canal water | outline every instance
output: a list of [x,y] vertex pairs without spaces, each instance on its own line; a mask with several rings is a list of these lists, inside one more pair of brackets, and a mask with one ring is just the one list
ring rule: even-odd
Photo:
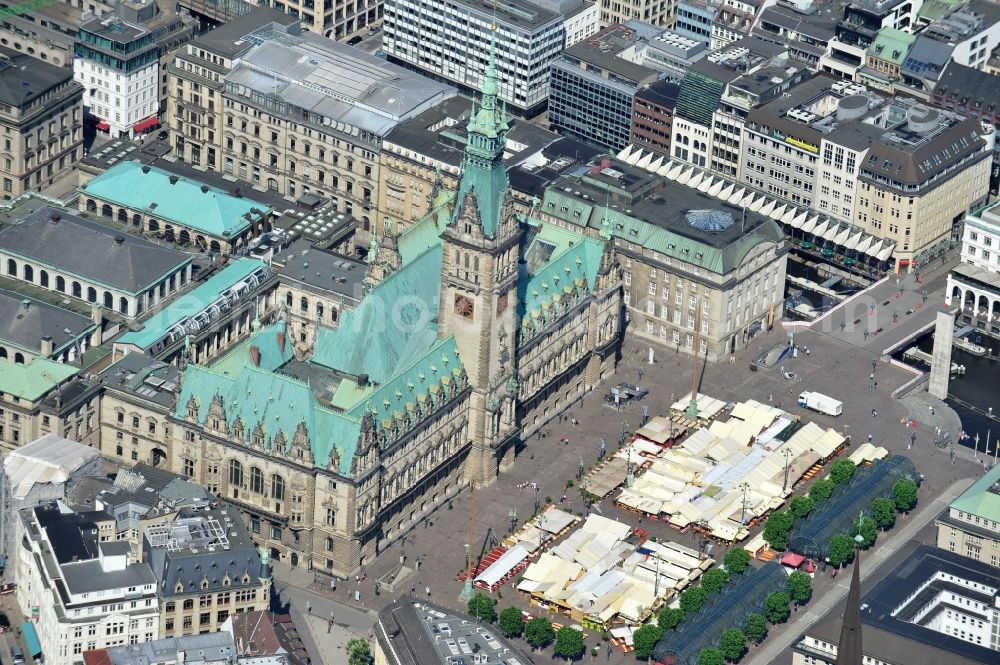
[[[985,451],[987,435],[991,437],[990,452],[995,453],[1000,434],[1000,361],[995,355],[1000,353],[1000,341],[983,335],[980,339],[974,332],[971,341],[979,343],[984,347],[993,349],[994,357],[977,356],[953,347],[952,362],[966,367],[966,374],[953,377],[949,384],[949,398],[945,402],[959,414],[964,430],[970,438],[960,442],[970,448],[976,447],[974,439],[978,433],[980,438],[978,449],[981,454]],[[926,353],[932,353],[933,333],[929,332],[918,339],[917,346]],[[893,355],[896,359],[909,364],[915,364],[902,358],[904,349]],[[928,367],[920,363],[915,363],[920,369],[927,371]]]

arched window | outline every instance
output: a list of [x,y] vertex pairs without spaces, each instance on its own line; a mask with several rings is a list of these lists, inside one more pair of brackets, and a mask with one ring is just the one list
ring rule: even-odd
[[273,178],[268,178],[267,183],[267,189],[270,191],[278,191],[278,181]]
[[82,298],[82,287],[80,283],[76,281],[73,281],[71,287],[71,296],[78,298]]
[[19,353],[15,353],[14,359],[14,363],[17,364],[24,364],[24,358],[23,354],[18,352]]
[[309,300],[305,297],[301,297],[300,302],[300,311],[304,312],[308,312],[309,306]]
[[128,316],[129,312],[129,304],[128,299],[124,297],[120,297],[119,302],[119,312]]
[[257,494],[262,494],[264,485],[262,471],[256,467],[251,467],[250,474],[250,491]]
[[6,348],[2,347],[0,347],[0,358],[6,359],[8,356]]
[[106,218],[111,219],[113,216],[113,210],[111,204],[103,204],[101,208],[101,215]]
[[40,286],[45,287],[45,288],[49,287],[49,274],[44,270],[40,270],[39,281]]
[[280,475],[274,474],[271,478],[271,494],[273,499],[278,500],[283,500],[285,492],[285,481]]
[[238,487],[242,486],[244,478],[243,475],[243,468],[241,463],[237,460],[234,459],[229,461],[229,481],[230,485]]
[[141,215],[137,214],[133,214],[132,217],[132,224],[137,227],[141,226]]
[[219,253],[221,250],[221,246],[219,242],[213,239],[210,244],[210,251],[213,253]]
[[325,312],[323,304],[320,302],[316,302],[316,313],[317,319],[321,320]]
[[113,310],[114,306],[114,298],[112,293],[108,291],[103,291],[103,305],[106,309]]
[[154,232],[159,230],[159,225],[156,219],[149,220],[147,225],[150,232]]
[[65,293],[66,289],[65,279],[61,276],[57,276],[55,282],[57,291]]
[[12,259],[8,259],[7,266],[7,271],[8,275],[14,276],[16,277],[18,273],[18,268],[16,260]]
[[92,287],[87,287],[87,301],[91,303],[97,302],[97,293],[96,289]]
[[123,224],[127,224],[128,220],[128,212],[123,208],[119,208],[117,215],[117,221]]
[[34,281],[33,268],[27,263],[23,265],[23,278],[25,281],[32,282]]
[[97,213],[97,207],[96,202],[92,199],[88,199],[86,203],[86,211],[89,213]]

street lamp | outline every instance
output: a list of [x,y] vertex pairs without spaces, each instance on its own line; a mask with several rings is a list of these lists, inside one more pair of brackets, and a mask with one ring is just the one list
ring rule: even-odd
[[517,509],[512,507],[509,511],[508,515],[511,523],[510,532],[511,530],[512,534],[516,527],[517,523]]
[[585,469],[585,464],[582,455],[580,455],[578,463],[577,480],[581,479],[584,473]]
[[540,506],[539,499],[539,488],[536,484],[534,487],[534,514],[538,514]]
[[746,521],[745,516],[747,504],[746,494],[750,487],[749,483],[743,481],[739,486],[743,493],[743,496],[741,504],[741,525],[745,525]]
[[786,447],[781,451],[785,461],[784,467],[784,471],[783,492],[787,490],[789,467],[789,461],[794,452],[790,448]]

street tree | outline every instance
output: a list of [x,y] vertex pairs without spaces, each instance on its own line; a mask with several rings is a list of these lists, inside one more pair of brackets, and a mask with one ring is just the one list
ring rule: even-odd
[[708,594],[706,590],[700,587],[690,587],[682,592],[679,599],[679,603],[680,609],[687,613],[697,612],[703,605],[707,598]]
[[725,665],[725,658],[721,649],[713,648],[706,648],[701,651],[698,656],[697,665]]
[[862,537],[860,545],[863,549],[869,548],[876,540],[877,534],[876,521],[871,517],[866,515],[861,517],[856,527],[857,531]]
[[763,537],[774,550],[784,550],[787,545],[787,539],[788,533],[794,522],[794,518],[786,512],[776,512],[769,517],[765,524],[763,532]]
[[827,556],[831,565],[839,568],[852,560],[854,555],[854,543],[853,539],[845,534],[837,534],[831,538],[828,548]]
[[657,619],[657,624],[663,631],[676,629],[685,616],[685,611],[679,608],[667,607],[659,612]]
[[837,485],[845,485],[849,483],[853,477],[856,469],[855,464],[850,459],[840,458],[833,462],[830,467],[830,479]]
[[808,495],[818,503],[823,502],[829,499],[836,488],[836,484],[832,480],[826,479],[820,479],[815,481],[809,491]]
[[893,500],[884,497],[880,497],[873,500],[871,508],[871,513],[877,527],[884,530],[890,528],[894,525],[896,513],[896,507]]
[[497,624],[498,628],[504,636],[509,638],[518,637],[522,634],[524,627],[522,612],[519,608],[511,606],[506,608],[499,613]]
[[554,639],[555,633],[551,623],[546,617],[537,617],[527,622],[525,626],[525,638],[532,647],[539,648],[543,647],[548,644]]
[[496,601],[492,598],[484,594],[477,592],[469,599],[467,606],[468,613],[481,621],[488,623],[493,623],[497,618],[497,614],[495,608]]
[[702,575],[701,580],[701,586],[707,593],[716,593],[722,590],[729,581],[729,574],[724,570],[720,568],[711,568]]
[[742,547],[732,547],[725,555],[724,562],[726,567],[729,572],[735,574],[741,574],[750,566],[750,554]]
[[733,662],[737,661],[747,652],[747,637],[742,631],[737,628],[731,628],[724,631],[720,636],[719,647],[723,654],[726,660]]
[[369,665],[371,658],[370,646],[366,640],[358,638],[348,640],[346,647],[348,654],[348,661],[349,665]]
[[585,647],[582,632],[572,627],[567,626],[560,629],[556,634],[554,652],[556,656],[564,658],[569,662],[581,656]]
[[786,589],[788,594],[795,603],[801,605],[809,601],[812,593],[811,583],[811,579],[809,575],[802,571],[793,571],[789,576],[786,582]]
[[815,507],[816,503],[815,499],[808,496],[796,496],[791,499],[789,511],[795,519],[802,519],[809,515]]
[[747,616],[744,628],[745,633],[754,644],[760,644],[766,638],[768,631],[767,621],[764,616],[758,613],[751,613]]
[[765,600],[765,609],[767,620],[772,624],[776,624],[784,622],[788,617],[790,613],[789,607],[791,600],[788,594],[784,592],[772,592]]
[[892,492],[892,497],[898,512],[906,512],[912,509],[917,503],[917,485],[909,479],[904,478],[899,480],[893,485]]
[[663,634],[663,630],[657,624],[645,624],[633,633],[633,642],[635,649],[634,653],[637,658],[646,659],[652,656],[656,645]]

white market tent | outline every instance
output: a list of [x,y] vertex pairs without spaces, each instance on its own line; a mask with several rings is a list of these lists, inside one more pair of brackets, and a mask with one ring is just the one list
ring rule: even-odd
[[512,547],[501,555],[496,561],[483,571],[474,579],[474,583],[481,583],[491,588],[497,584],[517,566],[529,557],[529,551],[519,544]]

